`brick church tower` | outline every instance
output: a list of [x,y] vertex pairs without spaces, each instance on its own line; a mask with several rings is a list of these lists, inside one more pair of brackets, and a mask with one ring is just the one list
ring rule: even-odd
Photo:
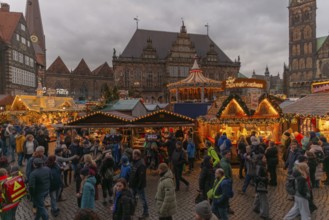
[[284,77],[284,86],[286,94],[291,97],[298,96],[310,93],[310,85],[316,77],[316,55],[317,49],[316,26],[316,0],[289,0],[289,66],[287,70],[285,70]]
[[38,78],[43,81],[46,65],[46,46],[45,37],[44,33],[43,28],[41,13],[38,0],[27,0],[26,7],[26,11],[25,15],[28,29],[30,34],[30,39],[34,48],[36,56],[37,65],[38,71],[37,69]]

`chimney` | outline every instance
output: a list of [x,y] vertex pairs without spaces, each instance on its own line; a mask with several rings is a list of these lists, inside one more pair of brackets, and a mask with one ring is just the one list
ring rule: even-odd
[[10,5],[6,3],[1,3],[1,6],[0,11],[5,12],[9,12],[10,10]]

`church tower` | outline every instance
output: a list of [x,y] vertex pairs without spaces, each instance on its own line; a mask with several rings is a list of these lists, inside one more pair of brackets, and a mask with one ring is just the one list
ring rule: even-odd
[[310,93],[310,85],[315,77],[316,71],[316,0],[289,0],[289,69],[286,73],[284,84],[286,94],[291,97]]
[[25,15],[28,29],[30,34],[30,38],[36,55],[36,58],[38,70],[38,77],[42,79],[42,81],[43,81],[45,69],[46,67],[46,48],[45,37],[43,29],[41,14],[41,13],[38,0],[27,0],[26,7],[26,13]]

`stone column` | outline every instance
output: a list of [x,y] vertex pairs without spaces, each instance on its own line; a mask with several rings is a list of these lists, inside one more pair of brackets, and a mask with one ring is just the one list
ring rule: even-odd
[[203,104],[204,100],[204,87],[202,87],[201,90],[201,101]]

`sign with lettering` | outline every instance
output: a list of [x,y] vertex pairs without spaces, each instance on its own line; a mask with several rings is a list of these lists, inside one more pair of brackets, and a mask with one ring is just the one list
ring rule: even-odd
[[229,77],[225,82],[224,87],[225,85],[225,89],[229,89],[244,88],[252,88],[265,89],[266,87],[266,81],[257,79],[253,79],[235,78]]
[[312,93],[328,92],[329,92],[329,81],[323,81],[325,82],[312,83],[311,87]]

